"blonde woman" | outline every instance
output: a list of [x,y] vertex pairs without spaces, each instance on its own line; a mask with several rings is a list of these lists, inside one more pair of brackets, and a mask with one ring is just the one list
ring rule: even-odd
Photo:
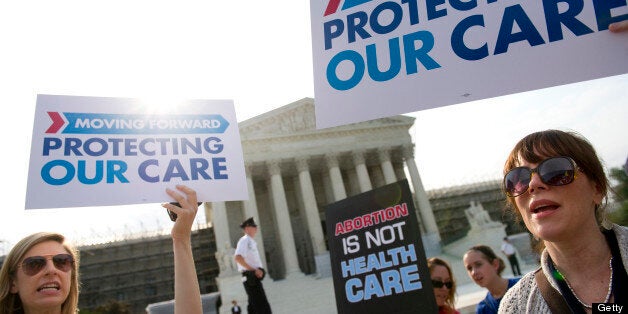
[[65,242],[65,238],[61,234],[42,232],[30,235],[18,242],[7,256],[0,272],[0,314],[25,313],[50,313],[73,314],[77,312],[79,285],[79,276],[78,269],[79,259],[77,251],[71,246]]
[[[0,271],[0,314],[74,314],[78,312],[79,282],[79,254],[71,245],[67,244],[63,236],[56,233],[41,232],[30,235],[19,241],[8,254]],[[198,209],[198,205],[195,191],[183,185],[177,185],[175,190],[167,189],[166,191],[180,206],[167,203],[161,206],[175,213],[177,217],[171,232],[173,241],[175,284],[175,313],[202,314],[200,293],[191,246],[191,229]]]

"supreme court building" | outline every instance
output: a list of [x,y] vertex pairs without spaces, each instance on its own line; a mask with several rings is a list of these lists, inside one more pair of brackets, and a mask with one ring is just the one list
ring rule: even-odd
[[233,259],[233,252],[238,240],[244,234],[238,225],[248,217],[254,217],[259,227],[256,239],[263,262],[270,277],[276,280],[304,274],[316,274],[323,277],[332,275],[326,238],[324,205],[391,183],[407,178],[412,188],[424,245],[428,257],[440,254],[440,235],[413,156],[414,148],[409,131],[414,123],[414,118],[401,115],[320,130],[316,130],[314,99],[305,98],[288,105],[239,123],[248,186],[249,200],[205,203],[207,221],[212,223],[215,233],[217,251],[216,257],[220,265],[220,277],[238,276]]

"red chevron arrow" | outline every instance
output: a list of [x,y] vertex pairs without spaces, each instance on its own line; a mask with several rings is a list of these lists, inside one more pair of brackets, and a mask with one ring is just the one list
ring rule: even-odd
[[330,0],[326,9],[324,15],[325,16],[332,14],[336,12],[340,4],[340,0]]
[[45,133],[54,133],[58,132],[61,127],[66,123],[58,112],[47,112],[51,119],[52,119],[52,123],[50,127],[47,129]]

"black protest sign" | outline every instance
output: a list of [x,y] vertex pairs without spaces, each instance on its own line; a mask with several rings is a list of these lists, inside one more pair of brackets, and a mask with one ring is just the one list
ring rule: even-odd
[[338,313],[438,313],[417,219],[407,179],[327,205],[325,208],[332,270]]

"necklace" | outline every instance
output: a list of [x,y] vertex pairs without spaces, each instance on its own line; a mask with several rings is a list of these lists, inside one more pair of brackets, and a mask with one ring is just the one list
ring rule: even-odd
[[[612,292],[613,272],[612,262],[613,258],[612,255],[609,261],[610,276],[608,290],[606,297],[603,303],[609,303]],[[569,289],[579,303],[584,307],[588,309],[592,309],[592,305],[589,305],[580,300],[575,292],[569,283],[566,277],[563,276],[558,269],[556,269],[562,278],[563,278],[567,285]]]

